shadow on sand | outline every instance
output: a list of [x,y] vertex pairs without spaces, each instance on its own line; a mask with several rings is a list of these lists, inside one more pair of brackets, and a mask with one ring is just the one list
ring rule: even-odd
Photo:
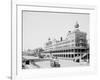
[[35,67],[39,68],[41,67],[34,62],[32,62],[32,65],[37,66]]

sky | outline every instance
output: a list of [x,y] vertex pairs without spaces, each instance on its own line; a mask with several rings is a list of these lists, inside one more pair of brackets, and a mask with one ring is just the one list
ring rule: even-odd
[[76,14],[72,13],[74,14],[70,13],[60,13],[44,12],[28,11],[23,11],[23,49],[25,50],[29,49],[33,49],[41,47],[44,47],[45,43],[47,42],[49,37],[51,38],[51,40],[55,39],[60,40],[61,35],[62,36],[64,40],[66,38],[67,34],[67,33],[69,30],[72,31],[75,29],[74,26],[76,23],[77,22],[78,22],[80,26],[79,29],[82,31],[87,33],[87,37],[89,40],[89,14]]

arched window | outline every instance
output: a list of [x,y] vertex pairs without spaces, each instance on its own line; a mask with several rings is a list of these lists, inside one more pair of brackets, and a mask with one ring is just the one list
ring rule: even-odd
[[70,59],[70,55],[69,53],[69,57]]
[[74,57],[72,53],[72,59]]
[[75,57],[77,57],[77,54],[75,54]]

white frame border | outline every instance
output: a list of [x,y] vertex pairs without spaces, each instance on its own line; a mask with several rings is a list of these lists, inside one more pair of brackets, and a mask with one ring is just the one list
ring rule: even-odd
[[[34,68],[32,71],[30,70],[26,71],[23,72],[20,68],[22,66],[18,65],[21,64],[21,59],[18,58],[19,54],[16,53],[20,53],[20,50],[19,50],[21,47],[21,40],[20,42],[21,34],[21,27],[20,29],[21,25],[20,26],[21,22],[21,17],[20,15],[22,10],[29,9],[29,7],[31,7],[30,10],[32,9],[32,6],[37,8],[35,9],[38,10],[39,10],[39,8],[43,9],[44,8],[50,8],[52,10],[58,9],[59,12],[59,9],[62,9],[62,11],[65,9],[70,9],[68,10],[73,12],[75,9],[75,12],[79,12],[83,11],[85,13],[89,13],[91,15],[90,18],[90,45],[91,49],[90,53],[97,53],[96,46],[97,43],[96,42],[97,37],[96,36],[96,28],[93,26],[96,26],[96,7],[92,6],[87,6],[71,5],[55,4],[39,3],[31,3],[17,2],[13,2],[12,5],[12,16],[11,14],[12,21],[11,19],[12,23],[12,49],[11,58],[12,56],[11,63],[12,65],[11,69],[11,73],[12,79],[25,79],[25,77],[28,78],[32,78],[45,77],[49,77],[65,75],[65,76],[68,75],[68,76],[71,75],[78,75],[76,74],[80,75],[80,72],[83,76],[83,74],[96,73],[97,71],[97,65],[96,67],[97,63],[97,55],[95,54],[90,55],[90,62],[92,62],[89,67],[85,66],[87,67],[78,67],[72,68],[74,67],[69,68],[68,66],[68,68],[52,69],[42,69],[36,70],[38,69],[34,70]],[[42,73],[45,71],[47,73]],[[35,72],[35,76],[32,76],[34,74]],[[18,23],[17,25],[17,21],[18,19]],[[31,73],[29,73],[30,71],[32,72]],[[30,74],[31,76],[29,76]],[[19,7],[21,8],[18,8]],[[18,32],[20,33],[17,33]],[[92,46],[94,47],[91,47]],[[17,63],[18,62],[20,63]]]

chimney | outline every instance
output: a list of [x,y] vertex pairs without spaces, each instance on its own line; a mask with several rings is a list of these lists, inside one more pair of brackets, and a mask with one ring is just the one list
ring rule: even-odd
[[67,31],[70,33],[71,33],[71,31]]
[[60,41],[64,40],[62,39],[64,38],[60,37]]

